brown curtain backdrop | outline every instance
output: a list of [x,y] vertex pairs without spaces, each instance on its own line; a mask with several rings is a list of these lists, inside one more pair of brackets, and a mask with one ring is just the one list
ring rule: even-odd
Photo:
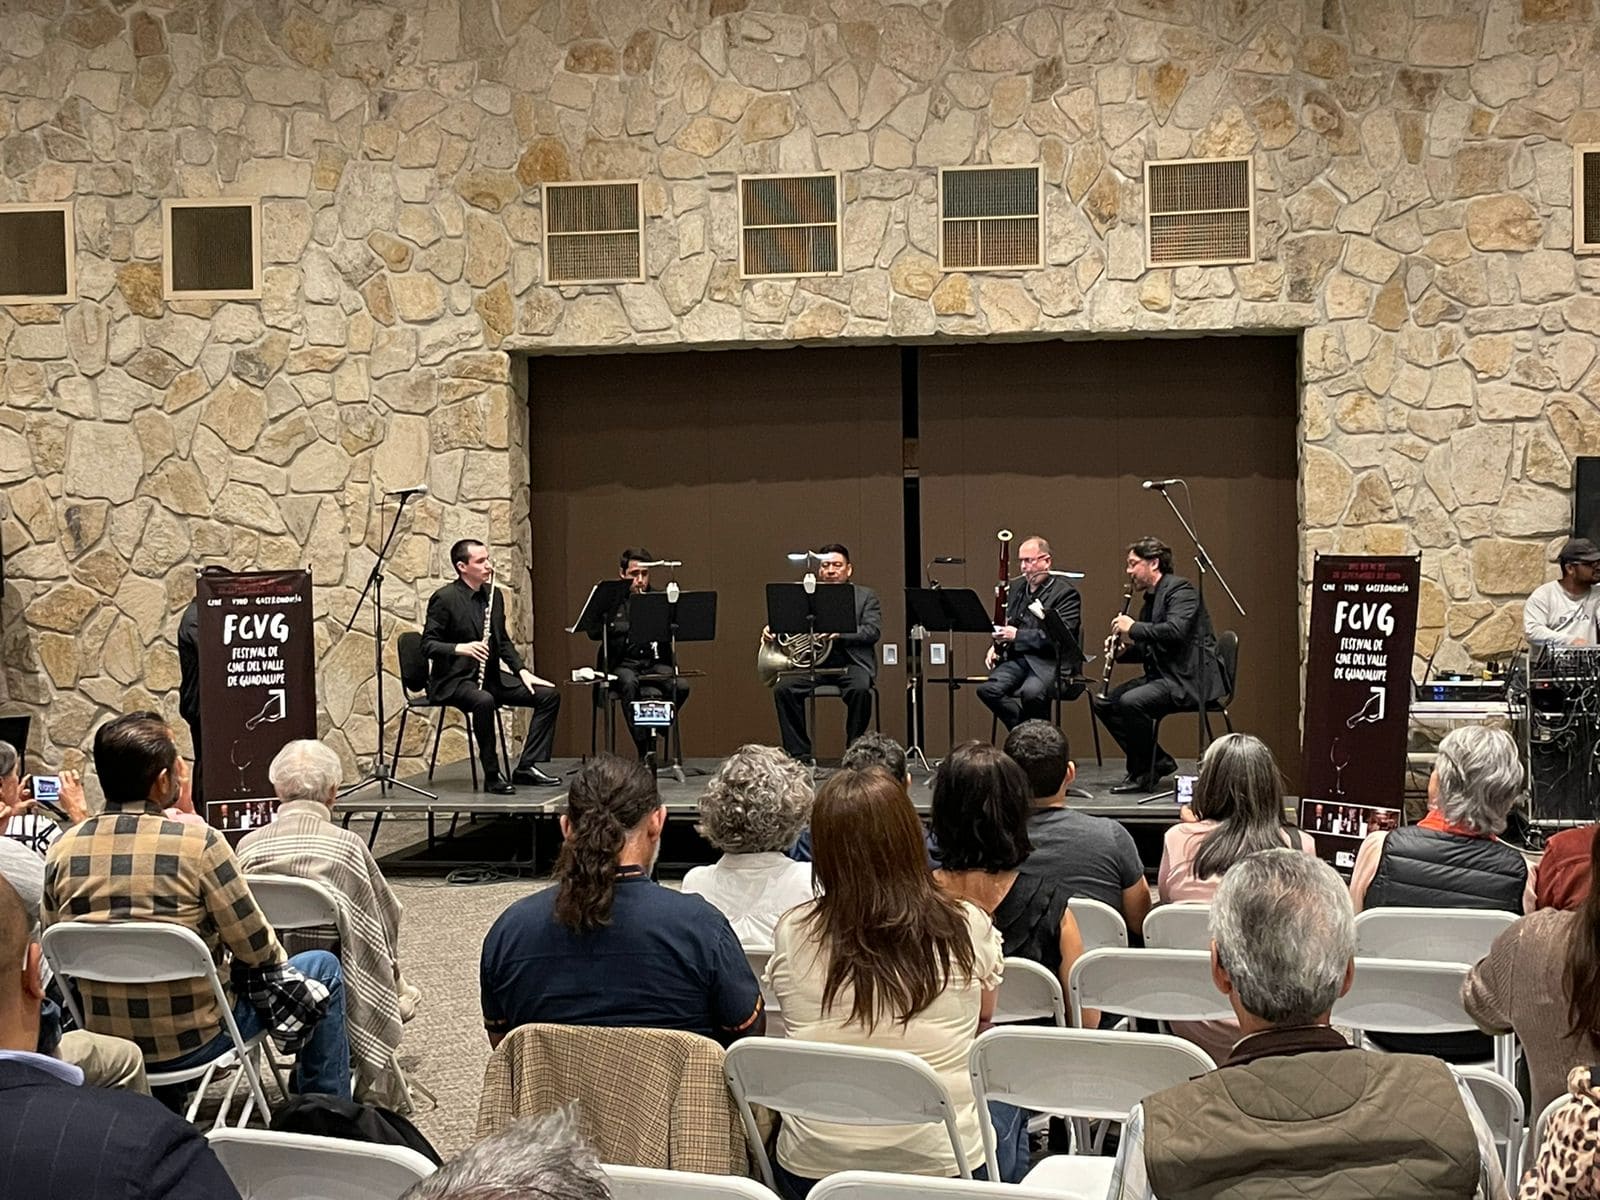
[[[584,636],[566,634],[593,582],[616,575],[618,552],[640,545],[663,557],[681,559],[680,586],[719,592],[717,641],[680,647],[680,667],[705,671],[682,714],[686,756],[720,756],[747,742],[777,743],[771,694],[755,677],[756,648],[765,617],[765,583],[800,579],[785,553],[839,541],[851,550],[856,582],[876,588],[883,602],[885,639],[904,642],[900,350],[887,348],[755,350],[532,358],[529,368],[535,635],[541,674],[564,681],[572,667],[595,663],[596,646]],[[586,753],[591,736],[589,691],[565,685],[556,754]],[[884,729],[898,736],[904,733],[904,683],[900,667],[880,671]],[[843,748],[843,707],[836,699],[818,702],[818,755],[837,755]],[[625,733],[619,729],[619,752],[633,753]]]
[[[1290,337],[1063,342],[928,347],[921,352],[920,381],[923,557],[964,555],[967,566],[943,568],[943,584],[972,586],[989,603],[997,574],[997,530],[1010,527],[1019,540],[1035,532],[1050,539],[1056,569],[1082,570],[1085,650],[1096,656],[1121,601],[1126,544],[1151,533],[1174,546],[1175,572],[1194,579],[1193,547],[1159,493],[1140,488],[1141,479],[1180,476],[1190,480],[1199,532],[1249,614],[1240,618],[1215,580],[1206,582],[1206,601],[1216,627],[1240,632],[1240,677],[1234,727],[1263,736],[1292,780],[1298,755],[1296,344]],[[990,715],[968,689],[957,698],[957,737],[989,738]],[[1063,720],[1078,762],[1094,762],[1086,703],[1070,704]],[[1174,716],[1163,722],[1162,743],[1180,758],[1196,753],[1196,719]],[[946,747],[947,691],[928,689],[929,753]],[[956,673],[982,673],[983,639],[961,637]],[[1108,760],[1121,755],[1102,730]],[[1114,682],[1128,678],[1133,668],[1119,666]],[[1098,682],[1101,661],[1088,669]]]

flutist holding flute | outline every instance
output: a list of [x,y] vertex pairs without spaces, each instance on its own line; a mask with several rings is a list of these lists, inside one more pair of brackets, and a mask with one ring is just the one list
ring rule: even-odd
[[1042,611],[1054,610],[1071,635],[1069,655],[1081,644],[1081,601],[1077,589],[1063,576],[1053,573],[1050,543],[1034,534],[1017,545],[1018,577],[1008,576],[1010,531],[1000,533],[1000,585],[1005,587],[1004,621],[996,621],[995,642],[985,659],[990,678],[976,689],[978,697],[1010,729],[1027,719],[1048,719],[1058,679],[1074,679],[1082,668],[1082,660],[1058,662],[1056,648],[1046,633]]
[[[560,698],[557,688],[528,669],[505,631],[505,592],[493,584],[494,568],[484,543],[464,538],[451,547],[451,561],[458,578],[435,591],[429,601],[421,646],[430,663],[427,691],[430,700],[456,707],[468,715],[483,768],[485,791],[499,795],[515,793],[514,783],[535,786],[559,786],[559,782],[536,765],[550,759]],[[496,744],[496,710],[503,705],[532,708],[533,716],[518,764],[508,780],[501,769]]]

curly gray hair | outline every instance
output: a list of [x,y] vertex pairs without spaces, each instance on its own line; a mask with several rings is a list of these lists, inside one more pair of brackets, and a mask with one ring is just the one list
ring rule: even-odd
[[1437,808],[1449,823],[1465,826],[1481,834],[1497,835],[1505,829],[1508,813],[1524,793],[1524,771],[1515,740],[1505,730],[1481,726],[1468,726],[1451,730],[1439,743],[1434,771],[1437,787]]
[[750,853],[780,851],[791,845],[809,820],[814,796],[807,770],[777,748],[747,744],[727,758],[711,778],[700,800],[700,820],[696,829],[716,847],[726,853]]
[[406,1191],[401,1200],[604,1200],[612,1193],[595,1151],[582,1141],[574,1104],[539,1118],[522,1118],[500,1133],[479,1142]]

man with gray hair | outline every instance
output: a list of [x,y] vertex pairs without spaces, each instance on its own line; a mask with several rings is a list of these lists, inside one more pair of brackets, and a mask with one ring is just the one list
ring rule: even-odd
[[1124,1128],[1108,1200],[1188,1200],[1192,1197],[1272,1197],[1314,1194],[1326,1200],[1366,1200],[1372,1196],[1504,1199],[1508,1194],[1493,1136],[1460,1077],[1434,1057],[1367,1052],[1351,1046],[1330,1024],[1332,1005],[1349,989],[1356,973],[1354,911],[1342,881],[1326,863],[1289,848],[1252,853],[1227,870],[1211,904],[1211,977],[1236,1014],[1242,1036],[1218,1070],[1149,1097],[1133,1109]]
[[414,1010],[418,992],[401,981],[397,964],[401,907],[362,837],[331,820],[343,769],[338,755],[322,741],[303,739],[287,742],[269,765],[269,776],[278,801],[274,822],[248,833],[237,846],[237,858],[247,873],[291,876],[320,884],[333,895],[340,909],[343,938],[288,930],[279,935],[291,952],[337,947],[346,976],[345,1004],[358,1097],[406,1112],[411,1105],[402,1079],[394,1070],[393,1052],[401,1043],[401,1024]]
[[400,1200],[551,1200],[606,1200],[612,1194],[594,1151],[579,1137],[575,1112],[569,1107],[539,1118],[523,1118],[500,1133],[480,1141],[405,1192]]

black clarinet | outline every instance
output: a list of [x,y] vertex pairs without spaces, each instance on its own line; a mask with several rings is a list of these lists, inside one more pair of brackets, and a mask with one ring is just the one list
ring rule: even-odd
[[[1104,648],[1105,661],[1100,698],[1104,699],[1108,696],[1111,679],[1115,664],[1115,656],[1118,636],[1114,633],[1106,639]],[[1125,589],[1122,605],[1119,615],[1126,615],[1130,608],[1134,590],[1131,582]]]

